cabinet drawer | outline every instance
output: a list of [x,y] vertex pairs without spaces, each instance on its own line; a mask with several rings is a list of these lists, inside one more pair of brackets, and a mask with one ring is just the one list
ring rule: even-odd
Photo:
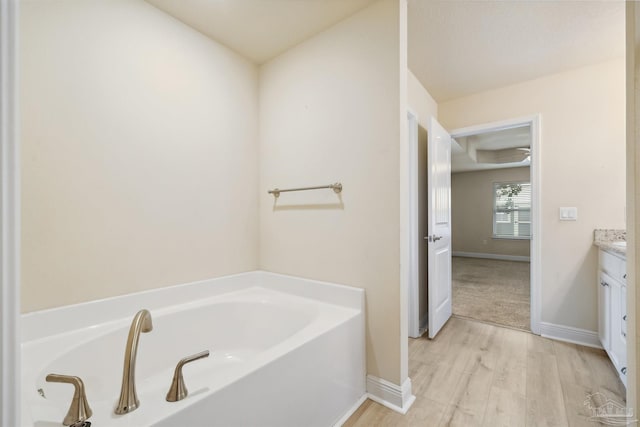
[[600,250],[599,253],[600,268],[613,278],[626,284],[626,262],[622,259],[616,256],[602,250]]

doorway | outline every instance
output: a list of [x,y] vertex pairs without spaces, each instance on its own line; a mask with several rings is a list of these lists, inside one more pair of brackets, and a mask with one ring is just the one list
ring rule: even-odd
[[[452,137],[461,149],[472,152],[475,163],[482,169],[496,171],[485,174],[490,193],[483,196],[490,201],[490,213],[485,212],[485,232],[481,231],[470,250],[456,250],[461,244],[454,234],[454,276],[454,313],[480,320],[528,330],[539,335],[540,311],[540,193],[540,170],[539,115],[452,130]],[[454,226],[457,218],[454,201]],[[473,295],[484,295],[473,301]]]
[[426,207],[427,187],[427,130],[419,124],[417,115],[409,110],[407,117],[408,131],[409,165],[408,169],[409,173],[408,181],[409,193],[408,199],[409,203],[408,216],[409,229],[408,238],[408,289],[408,336],[414,338],[418,338],[427,330],[428,316],[428,299],[427,276],[426,272],[428,267],[427,252],[421,236],[427,235]]
[[[530,227],[529,256],[530,268],[528,273],[530,301],[529,329],[535,334],[540,334],[540,224],[540,198],[539,194],[540,172],[539,115],[526,117],[456,129],[451,132],[452,139],[457,141],[470,137],[521,128],[529,128],[530,146],[528,151],[530,178]],[[427,298],[429,283],[420,282],[420,277],[426,277],[427,262],[420,262],[420,244],[423,244],[423,237],[420,233],[420,217],[419,180],[421,175],[418,161],[420,138],[420,128],[415,115],[409,112],[408,116],[409,134],[409,206],[408,225],[409,233],[407,256],[408,270],[408,336],[415,338],[421,336],[429,327],[423,323],[427,313],[421,312],[420,307],[428,306]],[[476,151],[473,155],[486,158],[492,155],[508,155],[510,152],[494,153],[485,153]]]
[[[457,152],[452,156],[452,272],[453,314],[459,317],[530,331],[530,256],[531,212],[530,147],[530,126],[511,129],[460,138],[452,142]],[[469,152],[478,152],[477,161],[470,161]],[[496,152],[502,158],[496,159]],[[487,155],[495,158],[485,159]]]

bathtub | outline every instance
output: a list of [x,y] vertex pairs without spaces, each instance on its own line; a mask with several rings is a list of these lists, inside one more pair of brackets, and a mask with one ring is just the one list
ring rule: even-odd
[[[46,374],[53,373],[78,376],[83,380],[93,415],[89,420],[96,426],[334,426],[355,408],[365,394],[364,292],[360,289],[263,272],[253,272],[27,314],[22,316],[22,425],[39,427],[60,426],[74,394],[72,385],[45,382]],[[153,321],[153,330],[140,336],[136,367],[136,383],[140,407],[129,414],[115,415],[113,411],[120,393],[125,345],[132,317],[142,308],[150,310]],[[182,358],[208,349],[211,356],[183,366],[183,375],[189,395],[180,402],[166,402],[165,397],[170,385],[176,363]]]

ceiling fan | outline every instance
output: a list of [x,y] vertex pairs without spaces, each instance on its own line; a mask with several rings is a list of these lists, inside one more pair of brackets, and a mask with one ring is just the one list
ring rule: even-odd
[[476,150],[476,163],[482,163],[501,164],[508,163],[520,163],[526,161],[530,161],[531,151],[530,147],[517,147],[515,148],[510,148],[495,150]]

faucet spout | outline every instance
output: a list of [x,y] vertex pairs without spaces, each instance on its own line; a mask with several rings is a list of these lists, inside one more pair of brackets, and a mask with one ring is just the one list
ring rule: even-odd
[[141,332],[150,332],[153,328],[151,315],[148,310],[143,309],[136,314],[131,324],[127,341],[124,360],[123,377],[119,402],[114,412],[117,414],[126,414],[138,408],[139,404],[139,400],[137,396],[135,384],[135,371],[137,351],[140,336]]

